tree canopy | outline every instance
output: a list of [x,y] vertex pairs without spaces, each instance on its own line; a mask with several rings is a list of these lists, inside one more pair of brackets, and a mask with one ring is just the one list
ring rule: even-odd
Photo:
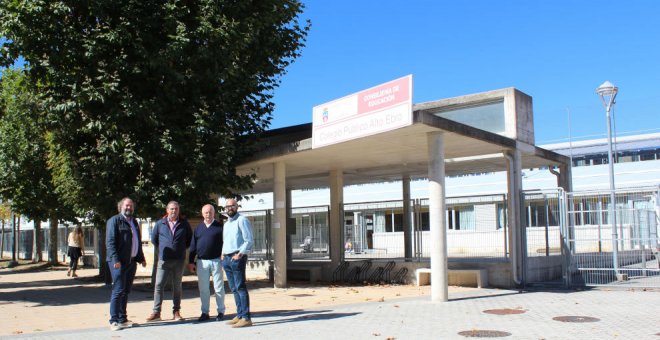
[[0,2],[0,33],[5,39],[0,50],[0,66],[9,67],[19,58],[24,58],[32,84],[39,86],[40,98],[46,113],[49,165],[52,170],[55,190],[66,203],[104,217],[116,212],[116,201],[124,196],[132,196],[143,213],[157,215],[169,200],[178,200],[184,212],[196,212],[215,193],[226,195],[250,187],[253,177],[236,175],[234,164],[254,151],[258,135],[268,127],[273,109],[272,95],[287,67],[300,54],[310,23],[300,24],[298,17],[304,6],[296,0],[255,1],[245,0],[158,1],[144,0],[76,1],[16,0]]
[[38,97],[21,70],[5,70],[0,80],[0,196],[5,200],[10,200],[12,209],[33,220],[42,221],[50,217],[71,218],[73,212],[58,201],[58,197],[54,191],[51,174],[47,162],[47,147]]

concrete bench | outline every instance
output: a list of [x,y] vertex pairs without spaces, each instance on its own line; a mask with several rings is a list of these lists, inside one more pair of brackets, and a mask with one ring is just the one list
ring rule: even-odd
[[[487,269],[448,269],[448,285],[459,285],[463,286],[467,284],[474,284],[479,288],[484,288],[488,286],[488,273]],[[416,280],[418,286],[430,284],[431,278],[431,268],[419,268],[415,270]]]
[[313,282],[322,281],[322,271],[320,267],[316,267],[289,266],[287,269],[287,280],[297,280]]

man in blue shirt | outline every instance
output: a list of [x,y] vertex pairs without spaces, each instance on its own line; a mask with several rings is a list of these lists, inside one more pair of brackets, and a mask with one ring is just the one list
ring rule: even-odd
[[133,215],[134,211],[134,202],[127,197],[121,200],[117,206],[119,213],[107,220],[106,229],[106,243],[107,255],[106,260],[108,264],[112,279],[112,290],[110,304],[110,329],[114,331],[133,326],[132,322],[127,319],[127,301],[134,279],[138,262],[145,268],[146,262],[142,249],[139,225]]
[[172,201],[167,204],[167,216],[157,222],[152,232],[152,242],[158,249],[158,258],[156,278],[154,293],[154,303],[153,312],[147,317],[147,321],[155,321],[161,319],[162,294],[164,284],[167,279],[171,279],[171,284],[173,295],[173,319],[176,321],[183,320],[180,313],[182,290],[182,279],[186,256],[186,250],[190,245],[192,237],[192,228],[186,219],[180,218],[179,213],[179,206],[178,202]]
[[188,269],[192,272],[197,272],[201,304],[201,315],[198,320],[200,322],[209,320],[210,298],[209,279],[212,274],[217,311],[216,321],[222,321],[225,312],[224,297],[224,281],[222,269],[221,259],[223,240],[223,227],[215,218],[215,209],[212,205],[208,204],[202,207],[203,222],[199,223],[194,231],[189,253],[189,260]]
[[225,206],[225,211],[229,217],[228,221],[223,225],[223,236],[222,259],[229,286],[234,296],[237,312],[237,316],[227,322],[235,328],[252,326],[249,307],[249,296],[246,285],[246,267],[248,255],[252,248],[254,242],[250,222],[247,218],[238,213],[238,205],[236,199],[227,199]]

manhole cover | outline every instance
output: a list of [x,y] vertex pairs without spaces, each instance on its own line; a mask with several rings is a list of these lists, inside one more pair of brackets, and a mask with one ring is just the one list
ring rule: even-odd
[[521,314],[526,312],[526,310],[518,309],[492,309],[490,310],[484,310],[483,312],[488,314],[501,315]]
[[582,323],[589,322],[596,322],[600,321],[600,319],[592,317],[586,316],[560,316],[558,317],[554,317],[553,320],[564,322]]
[[511,335],[511,333],[502,331],[492,330],[472,330],[468,331],[462,331],[457,334],[467,337],[493,338],[496,337],[506,337]]

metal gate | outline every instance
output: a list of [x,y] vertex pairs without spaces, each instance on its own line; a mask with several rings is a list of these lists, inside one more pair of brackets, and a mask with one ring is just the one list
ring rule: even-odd
[[561,227],[564,250],[564,281],[567,286],[612,286],[635,287],[660,287],[659,246],[660,242],[658,230],[659,226],[657,212],[658,188],[616,189],[613,208],[611,191],[597,191],[564,193],[561,205],[565,210]]

